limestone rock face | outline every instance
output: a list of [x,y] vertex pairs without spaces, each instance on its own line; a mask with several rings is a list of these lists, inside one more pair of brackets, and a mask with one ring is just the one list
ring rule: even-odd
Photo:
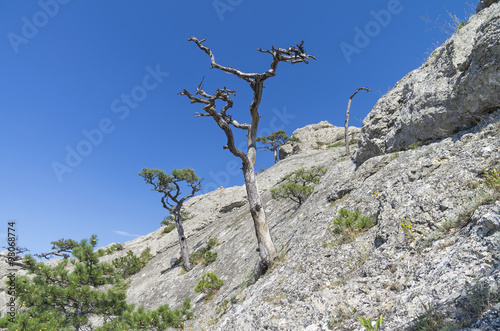
[[500,0],[481,0],[478,5],[476,9],[477,14],[478,13],[482,10],[488,7],[492,4],[499,1]]
[[[280,147],[279,152],[280,161],[291,155],[299,153],[302,151],[311,150],[325,150],[329,145],[345,141],[345,127],[338,127],[331,124],[326,121],[323,121],[319,123],[305,126],[294,131],[292,136],[300,139],[300,142],[290,142]],[[349,140],[358,139],[360,128],[354,127],[348,127]]]
[[471,17],[468,23],[432,53],[428,60],[419,68],[411,72],[396,84],[394,88],[380,99],[363,122],[362,131],[358,150],[353,157],[359,165],[374,156],[403,150],[413,143],[420,142],[425,143],[449,136],[454,133],[475,125],[483,118],[500,107],[500,3],[495,3]]

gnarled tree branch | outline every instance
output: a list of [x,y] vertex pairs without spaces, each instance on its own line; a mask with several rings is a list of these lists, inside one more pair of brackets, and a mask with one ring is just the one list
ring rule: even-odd
[[[271,50],[256,49],[260,52],[271,54],[273,58],[270,65],[270,69],[262,73],[246,73],[231,67],[223,66],[217,63],[211,49],[202,44],[207,39],[198,40],[195,36],[188,38],[188,41],[192,41],[211,58],[211,68],[215,68],[237,76],[247,81],[254,92],[254,96],[250,108],[252,119],[250,126],[238,124],[235,120],[225,122],[239,128],[248,130],[247,156],[254,168],[256,157],[256,146],[257,130],[260,116],[258,112],[258,108],[261,102],[262,94],[264,86],[264,81],[268,78],[275,76],[279,62],[287,62],[293,64],[302,62],[308,64],[310,59],[317,59],[311,54],[307,54],[303,46],[305,41],[285,49],[283,48],[276,48],[272,46]],[[192,104],[201,101],[190,98]],[[197,90],[197,94],[202,87],[200,83]],[[225,115],[225,110],[220,113]],[[184,89],[182,94],[186,94]],[[207,99],[209,95],[204,95]],[[232,99],[231,104],[230,109],[232,106]]]

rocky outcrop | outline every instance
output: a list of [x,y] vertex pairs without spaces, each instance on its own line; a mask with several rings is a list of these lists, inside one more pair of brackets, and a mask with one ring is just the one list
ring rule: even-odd
[[432,53],[426,63],[406,76],[396,84],[394,88],[381,98],[363,122],[361,137],[359,141],[359,148],[353,158],[359,165],[374,156],[403,150],[415,142],[425,143],[449,136],[456,132],[475,125],[493,111],[500,108],[500,3],[495,3],[470,18],[469,22]]
[[494,3],[498,2],[500,0],[481,0],[478,5],[476,9],[476,13],[478,13],[482,10],[490,6]]
[[[234,305],[224,314],[213,313],[218,320],[212,330],[362,330],[355,315],[374,318],[384,315],[383,330],[409,330],[417,319],[430,306],[442,318],[458,325],[467,314],[465,302],[475,299],[469,297],[466,284],[481,281],[487,282],[493,292],[500,290],[500,237],[499,224],[500,202],[477,207],[477,200],[488,191],[480,181],[486,169],[500,166],[500,112],[496,112],[483,124],[420,148],[374,157],[358,167],[350,160],[335,159],[330,150],[319,152],[333,162],[327,165],[329,170],[310,198],[298,210],[286,215],[286,206],[267,200],[266,204],[273,213],[270,217],[273,235],[287,243],[286,260],[256,284],[240,292],[236,290],[223,295],[218,302],[237,294]],[[327,229],[341,208],[361,211],[366,215],[376,215],[377,226],[346,244],[332,244],[336,239]],[[474,323],[481,330],[495,330],[499,320],[498,307],[493,307]],[[443,230],[465,212],[473,214],[465,224],[448,231]],[[406,235],[400,224],[403,219],[413,224],[411,232]],[[282,161],[284,165],[301,154]]]
[[[323,121],[319,123],[305,126],[294,131],[292,136],[299,139],[299,142],[290,142],[280,147],[279,152],[280,161],[291,155],[299,153],[308,150],[325,150],[330,145],[343,142],[345,139],[345,127],[338,127],[331,124],[326,121]],[[349,140],[357,139],[361,128],[353,127],[348,127]]]

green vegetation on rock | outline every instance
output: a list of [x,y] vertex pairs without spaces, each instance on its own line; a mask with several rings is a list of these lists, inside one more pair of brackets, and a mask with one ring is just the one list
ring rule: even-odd
[[[89,240],[85,239],[78,243],[73,241],[63,239],[54,243],[54,249],[63,250],[73,255],[73,259],[62,259],[54,268],[42,262],[38,262],[30,255],[26,255],[22,261],[24,267],[28,272],[27,276],[18,275],[8,279],[6,291],[11,295],[15,292],[17,305],[15,316],[7,315],[0,319],[0,327],[10,330],[82,330],[86,329],[105,330],[154,329],[163,330],[169,327],[182,328],[184,320],[192,318],[191,308],[189,298],[185,300],[182,308],[171,310],[168,305],[163,305],[152,311],[148,311],[141,307],[135,310],[135,306],[126,302],[126,289],[128,285],[123,281],[122,272],[109,263],[100,262],[99,258],[103,255],[104,250],[94,251],[98,236],[92,235]],[[90,322],[90,317],[100,317],[105,322],[98,327]],[[106,290],[99,290],[99,287],[106,285]],[[142,257],[148,257],[147,251]]]

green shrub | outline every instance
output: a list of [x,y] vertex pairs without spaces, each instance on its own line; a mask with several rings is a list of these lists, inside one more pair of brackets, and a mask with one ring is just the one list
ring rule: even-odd
[[220,245],[220,241],[216,238],[209,238],[206,244],[208,249],[210,250],[211,249],[219,245]]
[[199,292],[206,293],[207,295],[207,300],[211,299],[220,288],[225,284],[222,280],[217,277],[215,273],[210,272],[204,274],[197,284],[195,288],[195,292]]
[[420,147],[421,143],[420,141],[418,142],[416,142],[409,145],[407,149],[418,149],[416,148]]
[[397,152],[393,154],[392,154],[390,158],[390,161],[392,161],[399,157],[399,153]]
[[201,263],[206,266],[207,265],[215,261],[217,257],[218,253],[210,251],[212,248],[220,244],[219,240],[216,238],[211,238],[207,241],[206,246],[201,247],[191,254],[190,258],[189,259],[192,264],[196,264]]
[[327,147],[327,149],[339,147],[345,146],[345,142],[341,141],[338,142],[333,144],[327,145],[326,149]]
[[442,330],[446,327],[448,323],[446,323],[443,315],[437,311],[434,307],[429,304],[422,304],[424,312],[417,316],[413,321],[413,325],[411,329],[413,331],[427,331]]
[[207,265],[215,261],[217,258],[218,253],[217,252],[207,251],[203,256],[203,264],[206,265]]
[[102,248],[97,251],[100,256],[107,255],[109,255],[115,252],[116,251],[120,251],[124,249],[123,245],[120,243],[114,243],[113,245],[105,250],[103,249]]
[[164,234],[170,233],[172,231],[176,228],[176,225],[175,224],[171,224],[166,226],[165,226],[162,232]]
[[352,211],[343,208],[338,211],[338,216],[332,222],[332,226],[328,226],[327,228],[332,235],[342,235],[335,242],[331,243],[323,242],[323,246],[324,248],[347,243],[352,242],[357,236],[361,232],[376,225],[376,219],[373,217],[369,217],[365,216],[359,211]]
[[168,305],[163,305],[152,311],[146,311],[142,305],[136,311],[123,313],[123,316],[118,317],[107,323],[103,326],[96,329],[97,331],[132,330],[166,330],[170,328],[177,328],[184,329],[184,325],[183,322],[193,318],[193,313],[189,311],[191,308],[190,299],[186,298],[181,308],[171,310]]
[[492,169],[487,171],[487,172],[483,177],[482,181],[490,188],[496,190],[494,191],[500,192],[500,167],[495,170]]
[[138,257],[130,250],[128,251],[126,256],[114,259],[112,263],[115,268],[121,273],[124,278],[128,277],[138,272],[152,259],[152,255],[150,253],[150,248],[148,247],[142,252],[140,257]]
[[468,200],[462,205],[460,210],[458,214],[455,218],[447,220],[442,227],[443,231],[449,232],[453,229],[458,229],[462,228],[471,222],[472,217],[474,213],[480,206],[487,205],[494,203],[499,197],[497,190],[492,194],[481,188],[478,188]]
[[332,223],[334,226],[346,229],[353,228],[364,229],[373,227],[376,223],[375,218],[371,217],[364,216],[359,210],[353,211],[348,210],[343,208],[338,211],[338,217],[334,219]]
[[367,229],[373,227],[375,224],[376,226],[376,219],[375,221],[374,217],[365,217],[367,216],[360,215],[360,216],[355,224],[357,228],[362,229]]
[[[327,149],[339,147],[341,147],[345,146],[345,141],[340,141],[333,144],[327,145]],[[357,144],[358,140],[357,139],[353,139],[349,141],[349,145],[352,145]]]
[[203,261],[203,255],[206,253],[207,249],[206,247],[201,247],[195,251],[190,255],[189,260],[191,264],[195,265]]
[[497,303],[500,302],[500,292],[497,288],[496,292],[491,291],[491,288],[487,281],[477,281],[473,284],[466,282],[465,297],[460,301],[458,306],[463,309],[465,316],[465,321],[466,326],[470,326],[474,321],[481,317],[483,313],[492,307]]

